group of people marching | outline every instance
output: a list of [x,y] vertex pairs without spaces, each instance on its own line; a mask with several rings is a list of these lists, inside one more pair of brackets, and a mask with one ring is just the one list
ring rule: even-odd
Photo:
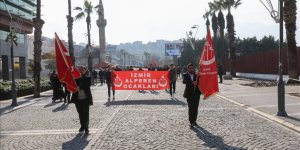
[[[78,132],[85,132],[85,134],[89,134],[89,109],[90,105],[93,105],[93,100],[91,90],[90,88],[93,83],[97,83],[97,79],[99,78],[100,84],[101,86],[106,83],[108,91],[108,99],[110,102],[111,96],[111,90],[112,92],[112,99],[115,100],[115,90],[112,89],[112,80],[111,75],[113,71],[123,71],[120,68],[109,65],[106,69],[100,69],[98,72],[94,70],[90,74],[85,66],[79,66],[78,69],[81,75],[80,78],[75,80],[78,87],[77,92],[73,93],[71,98],[70,92],[65,88],[64,92],[62,88],[66,86],[60,82],[58,77],[55,71],[51,72],[50,79],[53,90],[53,94],[52,103],[59,99],[61,102],[63,98],[65,103],[74,103],[76,107],[78,113],[81,126]],[[197,87],[198,81],[198,75],[196,74],[194,65],[190,63],[182,69],[172,64],[170,66],[166,65],[158,68],[151,64],[147,67],[148,69],[139,68],[138,70],[159,71],[169,71],[169,75],[170,85],[169,92],[172,100],[176,91],[176,83],[177,79],[181,77],[185,86],[184,94],[183,97],[187,99],[188,107],[189,120],[191,128],[198,126],[196,122],[197,118],[199,102],[201,93]],[[134,70],[132,66],[123,70],[133,71]]]

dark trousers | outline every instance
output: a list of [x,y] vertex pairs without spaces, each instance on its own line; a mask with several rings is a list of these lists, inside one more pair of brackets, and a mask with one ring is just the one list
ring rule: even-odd
[[222,83],[223,82],[222,75],[223,74],[218,74],[220,79],[219,83]]
[[101,86],[102,84],[103,86],[104,81],[103,77],[100,77]]
[[108,92],[108,97],[111,97],[111,89],[113,93],[113,96],[115,96],[115,90],[112,89],[112,85],[111,84],[107,84]]
[[71,92],[69,92],[65,87],[64,99],[64,103],[70,103],[70,100]]
[[201,97],[195,97],[197,98],[193,97],[195,98],[187,98],[188,108],[189,119],[190,123],[195,123],[197,119],[198,111],[199,104],[200,98]]
[[170,94],[172,97],[173,93],[175,93],[176,87],[176,81],[172,82],[170,82]]
[[79,101],[75,103],[76,109],[79,115],[79,118],[81,126],[83,129],[88,130],[89,122],[89,109],[90,107],[88,103],[83,101]]

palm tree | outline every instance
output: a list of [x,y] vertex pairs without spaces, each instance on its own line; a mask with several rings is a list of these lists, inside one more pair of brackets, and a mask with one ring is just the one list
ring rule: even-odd
[[206,19],[207,33],[209,31],[209,27],[210,23],[209,19],[208,19],[211,12],[210,11],[206,11],[204,15],[203,16],[204,19]]
[[283,7],[284,14],[283,12],[284,17],[286,32],[287,41],[288,49],[288,74],[289,78],[294,79],[298,79],[297,66],[297,48],[295,39],[296,23],[296,11],[297,9],[296,0],[284,0],[284,9]]
[[209,6],[210,10],[209,10],[211,17],[212,15],[211,21],[212,25],[212,29],[214,33],[214,37],[213,41],[216,42],[217,38],[218,24],[218,19],[215,13],[218,9],[217,8],[215,4],[213,3],[209,3]]
[[[215,30],[218,28],[215,26],[215,22],[217,22],[217,24],[219,31],[220,35],[220,39],[219,43],[217,47],[217,49],[220,53],[222,67],[223,65],[225,69],[225,48],[224,37],[225,21],[223,13],[221,8],[222,4],[220,1],[214,0],[214,1],[209,3],[209,7],[212,12],[220,11],[218,13],[217,20],[212,23],[213,25],[214,23],[213,30]],[[216,36],[216,34],[213,35]],[[215,31],[214,32],[215,34]]]
[[36,18],[33,18],[34,28],[35,28],[34,35],[34,70],[33,74],[34,82],[34,97],[36,98],[40,97],[41,88],[40,87],[40,81],[41,79],[40,74],[42,69],[41,68],[41,54],[42,48],[41,50],[42,44],[41,37],[42,33],[42,29],[44,22],[41,18],[41,0],[37,0],[37,9]]
[[235,36],[234,23],[234,19],[232,14],[231,13],[231,8],[236,8],[241,5],[241,0],[220,0],[219,3],[221,4],[221,8],[225,10],[227,10],[226,21],[227,19],[227,25],[228,39],[229,43],[228,44],[229,48],[230,60],[230,72],[231,76],[236,77],[235,63],[236,57],[235,50],[236,52]]
[[68,38],[69,50],[70,56],[72,59],[74,65],[75,63],[74,53],[73,42],[73,33],[72,35],[73,22],[74,20],[71,14],[71,0],[68,0],[68,13],[67,18],[68,26],[67,24],[68,28]]
[[91,41],[90,34],[91,22],[91,18],[90,16],[93,12],[93,7],[90,1],[86,0],[85,0],[83,8],[79,7],[76,7],[73,9],[80,12],[75,16],[75,20],[79,20],[85,17],[86,15],[87,31],[88,43],[86,47],[88,56],[88,67],[91,72],[93,68],[92,59],[92,52]]

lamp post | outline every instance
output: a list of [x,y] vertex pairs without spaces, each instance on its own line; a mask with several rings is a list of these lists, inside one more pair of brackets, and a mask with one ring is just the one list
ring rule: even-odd
[[274,10],[273,7],[271,0],[265,0],[265,3],[264,0],[260,0],[260,1],[269,12],[271,16],[275,21],[277,23],[279,23],[279,72],[278,91],[278,109],[277,116],[287,116],[287,114],[285,110],[285,89],[283,79],[283,56],[283,0],[278,0],[278,11]]
[[190,28],[192,29],[196,29],[196,31],[193,39],[195,39],[198,31],[199,27],[198,25],[194,25]]
[[12,30],[7,37],[5,41],[10,43],[11,56],[11,60],[12,80],[11,90],[12,98],[12,102],[11,106],[18,106],[17,99],[16,83],[15,83],[14,66],[14,51],[13,46],[14,44],[17,45],[17,41],[18,39],[16,35]]
[[190,28],[192,29],[196,29],[196,31],[193,37],[193,32],[191,31],[188,32],[190,33],[186,33],[188,38],[188,40],[190,44],[191,48],[192,46],[193,51],[195,51],[195,41],[197,40],[195,40],[198,30],[199,26],[198,25],[194,25]]
[[[188,40],[190,44],[191,48],[192,46],[193,52],[193,56],[195,54],[196,48],[196,37],[198,30],[199,26],[198,25],[194,25],[190,28],[193,30],[194,29],[196,29],[196,31],[193,37],[193,33],[194,32],[190,31],[188,35],[187,33]],[[193,57],[192,63],[193,61],[193,64],[196,60],[195,61],[196,57]]]

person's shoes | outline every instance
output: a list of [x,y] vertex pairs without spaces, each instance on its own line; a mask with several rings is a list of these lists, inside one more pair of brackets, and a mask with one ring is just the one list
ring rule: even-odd
[[89,135],[89,130],[87,129],[85,129],[85,135]]
[[191,128],[196,128],[192,125],[194,124],[190,124],[190,128],[193,129]]
[[82,127],[80,127],[79,132],[83,132],[84,130],[84,128]]
[[200,126],[195,122],[190,124],[192,125],[191,126],[195,127],[195,128]]
[[113,100],[115,100],[115,96],[113,96]]

